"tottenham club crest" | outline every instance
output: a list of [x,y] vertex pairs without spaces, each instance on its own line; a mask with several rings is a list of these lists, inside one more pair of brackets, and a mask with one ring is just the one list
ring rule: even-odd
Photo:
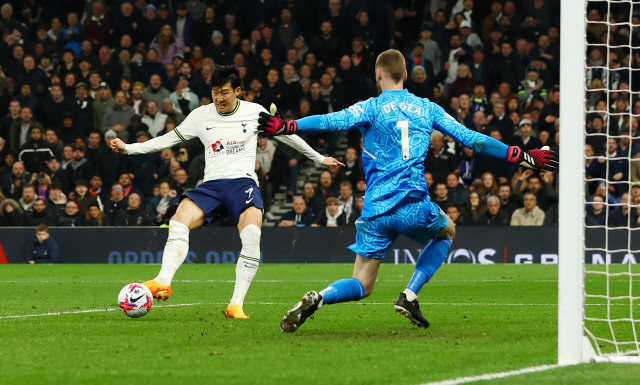
[[211,145],[214,152],[219,152],[223,150],[224,148],[224,146],[222,144],[222,140],[220,139]]
[[243,127],[243,133],[246,133],[247,132],[246,127],[247,124],[243,122],[241,123]]

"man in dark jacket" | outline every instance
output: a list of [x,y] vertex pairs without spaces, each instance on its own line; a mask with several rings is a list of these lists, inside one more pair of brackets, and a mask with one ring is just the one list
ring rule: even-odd
[[24,217],[24,226],[37,226],[43,224],[49,226],[53,226],[57,225],[55,217],[47,213],[45,201],[41,198],[37,198],[32,207],[32,211],[26,211],[23,213]]
[[454,171],[458,166],[455,155],[447,151],[447,150],[444,146],[444,142],[442,134],[434,131],[434,135],[432,135],[430,148],[425,159],[425,169],[431,172],[435,183],[445,183],[447,174]]
[[66,171],[68,176],[69,186],[73,186],[78,179],[90,180],[94,174],[94,170],[92,165],[88,161],[85,157],[85,149],[77,145],[74,149],[73,155],[74,157],[72,162],[67,166]]
[[481,222],[483,225],[494,226],[508,226],[510,222],[510,216],[505,211],[501,209],[500,200],[497,196],[490,196],[487,201],[487,206],[488,210],[483,214],[481,218]]
[[61,130],[63,127],[63,112],[72,112],[73,108],[72,102],[64,97],[61,85],[57,84],[53,84],[50,91],[50,95],[44,99],[41,105],[43,124],[47,127],[51,127],[57,130]]
[[134,193],[129,195],[128,202],[128,208],[119,212],[115,222],[115,226],[152,226],[153,224],[149,218],[146,211],[140,206],[141,202],[141,198],[138,194]]
[[95,128],[94,125],[93,107],[94,99],[89,94],[88,86],[83,82],[78,82],[75,87],[75,96],[71,101],[71,111],[74,116],[76,125],[81,131],[83,136],[85,136]]
[[60,258],[60,251],[57,242],[52,238],[50,236],[47,225],[41,224],[36,227],[36,236],[30,243],[23,263],[27,264],[54,263],[58,263]]
[[61,226],[73,227],[84,226],[84,220],[82,216],[79,211],[77,203],[73,201],[68,201],[66,204],[65,210],[59,219],[58,225]]
[[127,202],[124,198],[123,185],[117,182],[111,186],[111,198],[105,202],[104,207],[104,212],[109,219],[109,223],[115,224],[115,221],[120,211],[125,211],[127,207]]
[[510,183],[501,183],[499,189],[499,197],[502,211],[505,211],[511,218],[511,216],[515,210],[521,207],[519,204],[517,204],[511,193],[512,189]]
[[23,162],[26,170],[31,173],[36,173],[44,171],[47,169],[47,161],[55,155],[46,141],[43,138],[43,133],[41,128],[37,127],[33,127],[31,130],[30,139],[20,148],[19,161]]
[[310,208],[308,208],[304,199],[298,196],[294,201],[292,210],[282,215],[281,220],[278,225],[280,227],[308,227],[314,222],[315,216]]

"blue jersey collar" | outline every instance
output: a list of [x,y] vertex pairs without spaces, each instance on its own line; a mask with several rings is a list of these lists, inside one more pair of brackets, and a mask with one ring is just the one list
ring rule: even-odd
[[407,94],[408,92],[408,90],[407,89],[404,89],[400,90],[385,90],[382,92],[383,94],[386,93],[403,94]]

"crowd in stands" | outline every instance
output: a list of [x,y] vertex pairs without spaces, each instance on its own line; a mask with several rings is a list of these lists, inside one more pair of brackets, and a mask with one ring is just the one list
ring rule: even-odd
[[[109,151],[107,143],[116,136],[128,143],[143,142],[175,129],[195,107],[211,103],[209,79],[216,65],[235,64],[242,73],[242,99],[268,106],[274,102],[286,120],[335,111],[378,94],[373,74],[376,55],[392,47],[405,54],[409,76],[404,86],[417,96],[429,98],[466,127],[527,150],[547,145],[558,151],[559,113],[559,0],[374,0],[155,0],[55,1],[9,1],[0,6],[0,182],[0,226],[141,226],[165,224],[175,210],[180,195],[201,182],[204,174],[204,148],[197,138],[161,153],[125,156]],[[627,3],[616,2],[607,10],[605,3],[589,6],[588,42],[608,42],[612,49],[596,45],[588,48],[587,95],[587,157],[588,194],[587,223],[637,225],[640,188],[640,166],[638,122],[640,101],[632,95],[640,90],[640,77],[629,75],[640,66],[640,56],[626,46],[640,42],[640,17],[633,13],[633,26],[621,24],[608,28],[599,21],[626,22],[632,10]],[[557,174],[532,172],[467,149],[435,131],[425,163],[425,180],[432,198],[458,225],[556,225],[558,214]],[[256,166],[268,218],[274,194],[282,190],[294,208],[282,216],[278,226],[352,226],[362,209],[365,184],[360,155],[362,148],[359,130],[347,131],[346,168],[331,168],[299,189],[297,183],[304,157],[287,146],[268,139],[259,139]],[[304,139],[323,154],[336,155],[341,134],[307,135]]]

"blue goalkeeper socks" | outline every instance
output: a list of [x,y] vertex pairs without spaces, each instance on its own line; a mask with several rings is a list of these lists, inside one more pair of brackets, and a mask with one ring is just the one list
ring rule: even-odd
[[452,239],[436,238],[429,243],[421,253],[416,263],[416,269],[407,287],[408,290],[410,290],[417,295],[424,284],[430,280],[446,258],[452,243]]
[[365,297],[365,290],[361,282],[355,278],[351,278],[349,279],[342,279],[331,284],[319,293],[323,298],[321,305],[327,304],[331,304],[354,301],[357,301]]

